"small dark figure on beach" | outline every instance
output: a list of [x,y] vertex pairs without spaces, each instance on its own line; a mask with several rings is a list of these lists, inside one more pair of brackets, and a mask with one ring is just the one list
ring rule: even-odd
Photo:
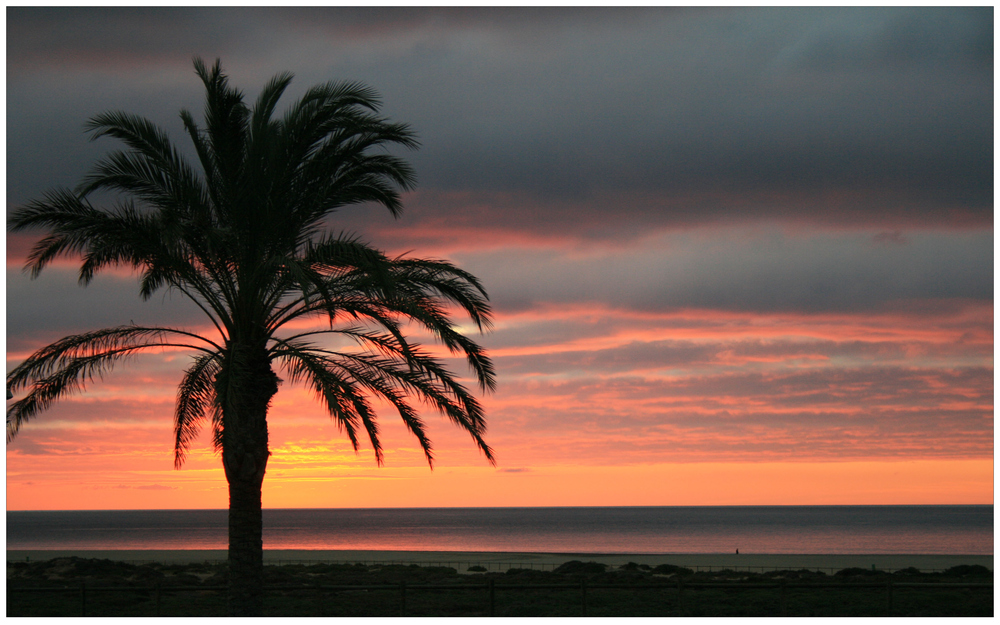
[[737,547],[736,551],[736,555],[739,555],[739,550]]

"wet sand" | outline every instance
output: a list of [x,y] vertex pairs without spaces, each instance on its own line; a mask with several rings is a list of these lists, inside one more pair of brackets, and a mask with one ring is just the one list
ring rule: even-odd
[[[618,566],[631,562],[650,565],[669,564],[693,568],[780,569],[812,569],[830,572],[852,567],[890,571],[911,567],[924,571],[942,570],[959,565],[981,565],[993,570],[993,555],[949,555],[877,554],[869,555],[847,554],[617,554],[418,551],[312,550],[264,550],[265,564],[302,562],[391,563],[452,566],[464,572],[468,567],[477,564],[492,570],[504,570],[511,568],[542,568],[549,570],[554,566],[571,560],[592,561]],[[7,561],[33,561],[72,556],[133,562],[150,561],[173,563],[224,561],[227,555],[226,550],[109,550],[95,551],[73,550],[54,551],[32,550],[7,550]]]

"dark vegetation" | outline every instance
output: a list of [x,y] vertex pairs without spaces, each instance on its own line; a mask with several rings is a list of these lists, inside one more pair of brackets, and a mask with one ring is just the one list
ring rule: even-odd
[[[808,570],[791,570],[756,573],[728,570],[705,572],[667,564],[652,567],[633,563],[614,568],[599,563],[570,561],[551,571],[512,569],[505,572],[458,572],[455,568],[409,565],[291,564],[265,567],[264,613],[273,616],[473,616],[673,616],[885,616],[890,609],[893,616],[993,616],[993,572],[981,566],[957,566],[942,572],[925,573],[912,568],[889,572],[849,567],[832,575]],[[134,564],[74,557],[35,562],[7,562],[7,616],[104,616],[225,616],[228,568],[225,563],[183,564]]]

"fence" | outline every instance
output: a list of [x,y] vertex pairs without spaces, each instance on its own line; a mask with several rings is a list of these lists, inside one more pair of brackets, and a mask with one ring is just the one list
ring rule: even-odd
[[[872,582],[826,583],[790,582],[785,581],[736,583],[730,582],[690,582],[679,578],[676,582],[655,584],[590,583],[583,581],[576,584],[496,584],[492,578],[484,584],[471,583],[461,584],[409,584],[402,582],[398,584],[289,586],[273,585],[265,587],[265,591],[305,591],[328,592],[359,591],[398,591],[398,616],[406,616],[407,593],[430,591],[479,591],[486,596],[486,611],[489,616],[495,616],[497,592],[533,590],[557,590],[579,592],[581,615],[588,616],[588,591],[607,589],[630,591],[645,591],[676,592],[678,607],[683,615],[685,608],[685,592],[699,589],[778,590],[780,594],[780,612],[783,617],[787,611],[787,592],[793,589],[826,590],[885,589],[885,616],[893,615],[894,589],[914,588],[919,589],[992,589],[993,582],[946,583],[922,582]],[[63,593],[78,592],[80,600],[80,616],[87,616],[87,593],[114,592],[118,593],[129,592],[150,593],[154,595],[155,616],[160,616],[162,594],[184,592],[225,592],[227,588],[220,586],[160,586],[88,587],[82,584],[78,587],[44,588],[8,588],[8,602],[13,593]]]

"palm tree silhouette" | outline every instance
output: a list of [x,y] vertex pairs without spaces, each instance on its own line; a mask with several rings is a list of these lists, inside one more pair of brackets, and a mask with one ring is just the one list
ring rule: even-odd
[[[199,170],[189,164],[171,144],[166,134],[144,118],[119,112],[100,114],[86,124],[93,137],[111,136],[128,146],[101,159],[76,190],[55,190],[13,212],[8,223],[11,232],[40,228],[48,233],[31,251],[27,264],[33,277],[60,255],[82,255],[79,279],[84,286],[102,269],[124,265],[138,271],[144,300],[163,288],[178,291],[195,303],[212,323],[208,332],[130,324],[67,337],[35,352],[7,375],[8,391],[31,390],[7,409],[7,439],[10,443],[25,422],[134,354],[156,348],[186,348],[195,354],[179,385],[174,418],[176,468],[202,425],[210,421],[229,487],[229,610],[231,615],[261,615],[263,586],[261,491],[268,456],[267,412],[279,384],[276,367],[291,381],[310,386],[357,451],[360,436],[367,435],[379,465],[383,457],[373,399],[391,403],[432,464],[432,447],[412,398],[426,401],[467,432],[492,465],[495,457],[483,438],[486,427],[482,405],[443,363],[403,333],[403,323],[417,323],[454,353],[464,355],[483,391],[495,389],[495,371],[484,349],[458,331],[449,314],[459,306],[482,332],[492,325],[486,291],[474,276],[447,262],[388,256],[355,238],[327,233],[326,219],[341,206],[368,202],[383,205],[396,217],[401,213],[400,192],[413,187],[414,175],[407,162],[375,148],[419,145],[409,127],[378,117],[379,99],[371,89],[357,83],[328,83],[311,88],[279,119],[274,109],[293,76],[280,73],[265,85],[252,109],[229,83],[218,60],[210,70],[197,58],[194,66],[206,89],[205,128],[200,128],[186,110],[180,115],[197,155]],[[125,198],[109,208],[94,207],[88,198],[96,191],[112,191]],[[331,348],[330,335],[353,338],[356,350]],[[301,320],[315,318],[318,329],[302,331]]]

